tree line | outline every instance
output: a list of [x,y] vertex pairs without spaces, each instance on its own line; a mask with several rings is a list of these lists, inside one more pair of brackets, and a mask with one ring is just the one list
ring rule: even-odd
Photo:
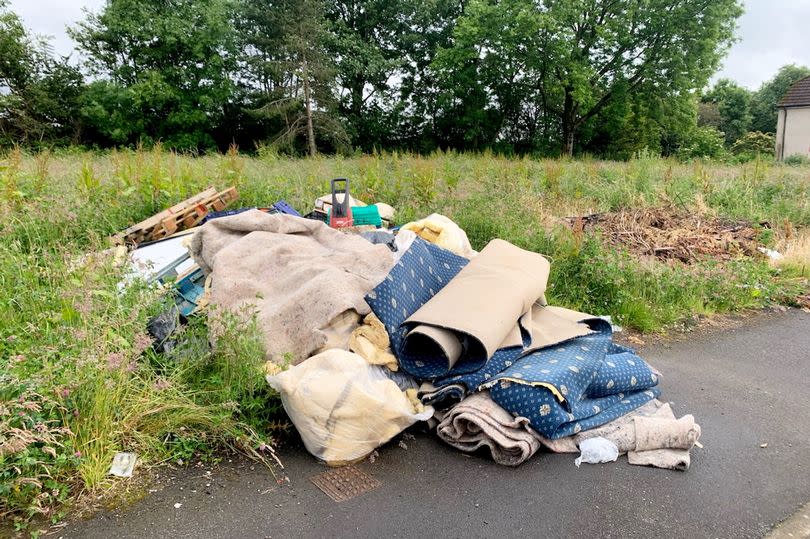
[[[666,154],[707,151],[721,137],[729,148],[750,129],[774,132],[777,93],[801,68],[786,68],[754,95],[727,80],[702,93],[734,38],[735,24],[743,9],[738,0],[265,0],[111,0],[68,31],[80,56],[73,59],[56,56],[46,41],[30,34],[4,0],[0,0],[0,146],[82,145],[102,148],[157,143],[179,150],[206,151],[236,145],[245,150],[263,148],[292,153],[367,151],[393,148],[427,153],[435,149],[477,150],[548,155],[584,152],[623,159],[643,149]],[[746,107],[737,106],[744,91]]]

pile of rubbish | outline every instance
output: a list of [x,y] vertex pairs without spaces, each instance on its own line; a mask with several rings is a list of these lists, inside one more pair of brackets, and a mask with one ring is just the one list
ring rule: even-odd
[[[310,453],[330,465],[348,464],[362,459],[415,423],[423,422],[444,442],[465,452],[486,450],[497,463],[516,467],[541,450],[580,454],[579,462],[608,462],[625,453],[630,463],[685,471],[690,466],[690,448],[699,444],[700,428],[690,414],[677,420],[669,404],[660,401],[659,373],[632,350],[613,342],[613,326],[604,318],[547,304],[545,296],[551,266],[547,258],[495,238],[479,252],[473,250],[464,231],[440,213],[395,227],[395,209],[383,203],[368,205],[351,197],[347,179],[332,181],[332,192],[316,200],[311,211],[303,217],[282,200],[268,207],[225,211],[210,201],[216,192],[193,198],[125,231],[120,241],[136,248],[129,253],[134,278],[173,284],[179,313],[185,318],[209,305],[255,316],[263,337],[269,384],[279,392],[284,407]],[[168,345],[173,315],[150,322],[150,330],[162,346]]]
[[[764,251],[758,240],[759,232],[748,222],[704,217],[694,213],[670,207],[659,207],[603,213],[565,218],[570,227],[580,231],[595,228],[601,231],[608,242],[615,246],[627,249],[633,253],[663,260],[677,260],[690,265],[701,258],[727,259],[742,255],[755,256]],[[760,223],[760,227],[767,228],[769,223]]]

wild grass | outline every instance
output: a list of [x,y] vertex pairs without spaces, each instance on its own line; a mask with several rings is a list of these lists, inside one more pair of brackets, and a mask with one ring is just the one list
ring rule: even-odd
[[791,275],[797,278],[806,278],[810,277],[810,229],[804,229],[796,232],[789,226],[785,226],[782,236],[776,240],[775,246],[777,250],[783,257],[772,261],[772,265],[784,271],[787,275]]
[[[234,147],[225,155],[187,156],[156,148],[98,154],[68,151],[30,155],[16,149],[0,157],[0,516],[21,526],[35,514],[58,519],[61,504],[79,492],[100,490],[115,483],[106,474],[115,451],[136,451],[145,464],[193,457],[223,446],[236,447],[266,460],[279,427],[277,402],[263,380],[261,343],[254,326],[239,326],[222,313],[225,331],[211,351],[203,319],[185,329],[180,346],[167,356],[153,353],[144,329],[147,320],[167,304],[158,292],[143,286],[117,289],[123,271],[108,253],[109,235],[205,188],[237,186],[242,206],[267,205],[282,198],[305,213],[316,197],[328,192],[330,178],[349,177],[353,195],[368,202],[383,201],[397,208],[397,224],[437,211],[460,223],[477,249],[496,236],[546,255],[552,260],[549,301],[592,313],[613,315],[623,326],[654,332],[692,316],[788,302],[807,287],[807,231],[810,226],[810,166],[756,161],[737,166],[699,162],[684,163],[645,156],[625,163],[584,160],[510,159],[491,154],[476,155],[441,153],[425,156],[397,153],[291,159],[264,152],[257,157],[242,156]],[[770,223],[760,239],[772,247],[786,249],[786,262],[772,266],[764,259],[705,260],[690,266],[639,259],[605,245],[598,235],[573,232],[559,223],[562,217],[628,208],[669,205],[708,215]]]

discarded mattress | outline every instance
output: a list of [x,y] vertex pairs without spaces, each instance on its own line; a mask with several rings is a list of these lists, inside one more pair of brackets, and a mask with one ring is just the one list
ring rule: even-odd
[[367,364],[359,355],[341,350],[327,350],[281,373],[267,377],[268,383],[280,393],[283,406],[300,435],[308,452],[331,465],[345,464],[362,458],[415,422],[429,419],[434,413],[430,406],[417,411],[406,394],[382,367]]
[[[472,262],[419,239],[401,258],[391,272],[367,300],[392,335],[392,347],[403,369],[418,378],[428,379],[480,370],[499,349],[517,348],[523,353],[590,333],[589,327],[576,321],[588,316],[561,308],[547,309],[544,295],[550,263],[540,255],[523,250],[502,240],[493,240]],[[528,340],[524,342],[522,331],[526,332]]]
[[656,387],[659,378],[644,360],[631,352],[623,352],[607,358],[612,346],[610,323],[600,319],[592,319],[587,322],[597,331],[592,334],[534,352],[519,359],[483,386],[490,389],[491,398],[509,412],[529,419],[532,427],[547,438],[557,439],[600,426],[626,414],[658,396],[660,392]]
[[281,363],[288,357],[295,363],[302,361],[327,343],[328,335],[323,331],[335,318],[352,309],[362,316],[371,312],[363,297],[378,283],[384,279],[394,262],[391,251],[384,245],[373,245],[361,237],[342,233],[316,221],[281,214],[269,215],[257,210],[251,210],[240,214],[209,221],[192,237],[191,254],[212,282],[210,304],[236,312],[254,309],[262,332],[267,359]]

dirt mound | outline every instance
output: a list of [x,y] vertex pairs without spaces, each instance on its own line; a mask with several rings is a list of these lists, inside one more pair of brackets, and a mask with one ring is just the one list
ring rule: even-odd
[[[565,218],[575,231],[598,229],[612,245],[625,248],[638,255],[650,256],[665,260],[679,260],[687,265],[701,258],[730,259],[741,255],[752,256],[762,256],[757,250],[759,246],[757,229],[749,222],[710,218],[670,207],[640,209]],[[767,226],[767,222],[760,225]]]

